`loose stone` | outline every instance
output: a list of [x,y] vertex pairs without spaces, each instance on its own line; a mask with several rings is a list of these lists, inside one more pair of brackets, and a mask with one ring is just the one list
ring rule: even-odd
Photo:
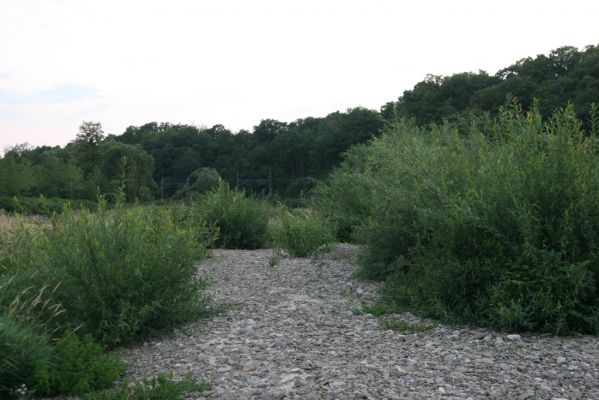
[[[168,339],[150,341],[124,349],[123,356],[128,365],[126,380],[136,381],[165,372],[179,378],[190,372],[197,379],[211,382],[212,390],[199,394],[190,394],[188,398],[227,399],[412,399],[437,398],[460,399],[599,399],[599,344],[596,336],[560,337],[545,335],[505,335],[485,329],[440,324],[421,333],[388,331],[381,330],[378,318],[354,312],[362,307],[362,302],[373,303],[380,285],[353,279],[359,247],[340,244],[334,251],[318,260],[283,258],[274,267],[270,265],[272,250],[214,250],[212,259],[200,264],[197,272],[213,281],[210,293],[216,304],[226,306],[224,312],[181,328]],[[389,317],[412,324],[428,324],[432,323],[407,313]]]

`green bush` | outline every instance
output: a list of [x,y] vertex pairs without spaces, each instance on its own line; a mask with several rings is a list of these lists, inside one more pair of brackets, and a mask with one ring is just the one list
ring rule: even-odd
[[333,227],[329,221],[313,211],[307,210],[295,210],[292,212],[282,209],[280,213],[280,220],[272,228],[271,234],[274,247],[280,249],[287,251],[292,257],[306,257],[312,255],[323,246],[332,244],[335,240],[335,236]]
[[[207,255],[207,249],[199,240],[201,227],[192,229],[177,224],[170,210],[153,207],[117,208],[109,211],[103,209],[96,213],[85,211],[75,212],[69,211],[45,221],[32,220],[27,226],[17,229],[8,239],[3,234],[0,243],[0,311],[6,310],[16,297],[31,316],[41,323],[51,322],[48,331],[60,327],[81,325],[80,332],[92,334],[97,341],[108,346],[129,342],[161,330],[167,329],[206,313],[208,301],[202,289],[206,283],[196,275],[196,262]],[[41,308],[41,304],[61,306],[65,311],[51,320],[53,308]],[[44,301],[34,300],[39,292]],[[28,301],[39,306],[27,307]]]
[[79,395],[111,387],[113,382],[124,372],[124,364],[115,356],[104,356],[102,346],[94,342],[94,339],[89,335],[81,339],[70,329],[54,346],[50,369],[44,379],[38,379],[37,384],[33,386],[36,393],[47,396],[52,395]]
[[[78,395],[109,387],[123,370],[123,365],[116,358],[103,355],[103,348],[129,342],[208,313],[208,299],[202,290],[205,284],[197,275],[196,262],[208,254],[203,241],[212,241],[210,232],[203,227],[182,219],[182,215],[168,208],[138,207],[125,208],[118,201],[115,209],[108,211],[101,200],[101,209],[97,213],[69,210],[48,219],[2,215],[3,226],[0,230],[0,397],[21,397],[27,395]],[[69,329],[75,326],[80,337]]]
[[374,198],[377,194],[374,186],[377,182],[370,177],[377,172],[373,170],[372,160],[368,159],[370,148],[364,145],[355,146],[347,155],[343,163],[331,173],[328,179],[319,183],[314,189],[315,195],[310,199],[311,207],[326,215],[333,223],[337,240],[344,242],[352,242],[359,227],[365,224],[371,215]]
[[52,348],[49,336],[33,324],[22,321],[15,317],[7,314],[0,314],[0,398],[6,398],[19,393],[24,394],[37,384],[37,381],[46,376],[51,364]]
[[386,279],[385,301],[400,308],[414,310],[428,316],[486,325],[508,330],[528,330],[564,334],[572,332],[599,333],[599,158],[596,138],[585,136],[571,107],[556,113],[550,121],[543,121],[535,109],[524,115],[517,106],[503,111],[498,119],[483,126],[472,125],[466,134],[450,124],[421,129],[406,121],[398,123],[381,138],[374,140],[361,157],[367,161],[359,170],[353,171],[347,166],[341,168],[328,186],[335,188],[339,179],[348,180],[352,173],[374,195],[369,198],[368,211],[358,215],[368,215],[367,222],[360,225],[357,235],[368,246],[361,260],[362,272],[367,278]]
[[52,297],[67,310],[59,317],[65,324],[82,325],[81,332],[92,334],[96,340],[105,345],[112,346],[132,341],[157,331],[170,328],[206,313],[207,299],[202,290],[205,284],[196,274],[196,262],[207,255],[207,249],[196,240],[195,233],[177,226],[168,210],[152,207],[138,207],[128,208],[118,207],[110,212],[102,209],[98,213],[84,212],[67,212],[54,218],[44,230],[45,257],[38,269],[38,281],[42,284],[52,286],[60,283],[60,287]]
[[197,201],[197,211],[207,224],[218,229],[218,238],[215,245],[219,247],[228,248],[251,249],[263,248],[267,242],[267,225],[272,212],[271,207],[266,201],[247,196],[245,192],[232,190],[226,184],[222,184],[216,189],[205,194]]

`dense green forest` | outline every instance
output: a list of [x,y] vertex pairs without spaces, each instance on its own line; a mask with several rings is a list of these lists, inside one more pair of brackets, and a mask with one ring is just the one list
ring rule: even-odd
[[[8,150],[0,161],[0,207],[11,209],[14,205],[14,196],[23,199],[22,203],[37,197],[94,200],[98,192],[115,193],[121,180],[122,171],[126,171],[126,194],[129,201],[142,201],[173,198],[203,187],[202,179],[222,179],[232,186],[241,187],[253,192],[273,192],[284,198],[295,198],[311,189],[335,167],[350,148],[378,136],[385,125],[402,118],[413,118],[420,126],[455,119],[464,115],[495,114],[500,106],[508,104],[516,97],[526,110],[536,98],[540,112],[546,118],[557,108],[572,102],[576,115],[583,121],[587,121],[591,104],[599,101],[599,46],[588,46],[582,50],[572,47],[561,47],[546,55],[522,59],[492,75],[483,71],[461,73],[446,77],[429,75],[395,101],[383,105],[379,111],[357,108],[332,113],[324,117],[308,117],[288,123],[270,119],[263,120],[251,130],[233,132],[221,125],[205,128],[177,124],[152,122],[141,126],[130,126],[120,135],[105,135],[99,122],[83,122],[73,142],[63,147],[30,147],[18,145]],[[126,156],[126,166],[122,161]]]
[[536,98],[539,103],[539,110],[544,117],[549,117],[557,108],[565,106],[568,101],[572,102],[577,116],[584,121],[588,120],[590,105],[599,101],[599,48],[595,46],[588,46],[581,51],[574,47],[564,46],[552,51],[549,55],[539,55],[522,59],[492,75],[484,71],[458,73],[448,77],[429,75],[412,89],[405,91],[397,102],[389,102],[381,108],[382,117],[388,119],[399,117],[414,118],[419,125],[442,122],[447,119],[455,119],[460,115],[466,113],[479,114],[487,112],[496,115],[500,106],[508,105],[515,96],[526,110]]

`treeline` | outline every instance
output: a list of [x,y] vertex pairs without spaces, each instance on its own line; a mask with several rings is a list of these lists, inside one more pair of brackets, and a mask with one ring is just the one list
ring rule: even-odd
[[397,102],[389,102],[381,108],[383,118],[405,117],[412,118],[421,126],[446,120],[457,120],[459,116],[465,113],[479,114],[488,112],[496,115],[500,107],[510,104],[515,97],[526,110],[537,98],[539,111],[543,117],[548,118],[558,108],[572,101],[577,117],[584,121],[588,121],[590,104],[599,102],[599,47],[591,45],[580,51],[576,47],[566,46],[554,50],[548,55],[524,58],[492,75],[484,71],[458,73],[447,77],[430,75],[415,85],[413,89],[405,91]]
[[288,123],[270,119],[262,120],[251,132],[244,130],[234,133],[220,124],[202,130],[192,126],[150,123],[139,127],[129,127],[123,135],[108,138],[125,145],[138,145],[155,160],[154,178],[159,188],[158,197],[170,197],[186,186],[189,175],[200,168],[214,168],[222,178],[232,186],[239,184],[252,191],[267,191],[270,183],[272,189],[285,197],[294,197],[311,188],[315,180],[323,177],[341,161],[342,154],[355,144],[363,143],[380,133],[383,122],[378,112],[362,108],[355,108],[344,112],[336,112],[322,118],[309,117]]
[[288,123],[270,119],[262,120],[252,131],[244,130],[233,132],[221,125],[205,128],[177,124],[152,122],[141,126],[132,126],[120,135],[105,135],[99,122],[84,122],[74,140],[64,147],[36,147],[16,146],[8,151],[0,161],[0,207],[6,208],[12,197],[40,197],[95,200],[98,190],[108,194],[117,192],[121,181],[126,182],[125,192],[129,201],[175,198],[191,189],[202,172],[253,192],[276,192],[282,197],[293,198],[310,191],[317,181],[325,176],[340,163],[344,153],[354,145],[364,143],[379,135],[384,125],[403,118],[413,119],[420,126],[456,119],[464,115],[496,114],[499,107],[508,104],[516,97],[526,111],[537,98],[539,113],[548,118],[556,108],[572,103],[576,114],[582,121],[590,121],[588,113],[593,102],[599,103],[599,47],[589,46],[581,51],[573,47],[561,47],[546,55],[523,59],[491,76],[482,70],[477,73],[461,73],[446,77],[428,75],[411,90],[405,91],[398,101],[385,104],[380,111],[357,108],[332,113],[325,117],[309,117]]
[[379,112],[356,107],[346,112],[336,112],[322,118],[308,118],[288,123],[265,119],[250,132],[244,130],[234,133],[221,125],[202,129],[187,125],[149,123],[139,127],[130,127],[121,135],[105,136],[100,123],[83,122],[75,139],[65,147],[39,147],[32,149],[25,146],[17,146],[9,150],[0,161],[0,194],[6,197],[20,196],[33,197],[40,195],[70,199],[95,199],[98,190],[108,194],[116,192],[124,176],[126,199],[144,201],[159,198],[169,199],[189,187],[194,172],[204,168],[216,169],[221,178],[233,186],[241,185],[247,189],[256,192],[274,190],[283,196],[292,197],[310,189],[316,180],[326,175],[341,159],[343,153],[355,144],[362,143],[377,135],[383,125]]

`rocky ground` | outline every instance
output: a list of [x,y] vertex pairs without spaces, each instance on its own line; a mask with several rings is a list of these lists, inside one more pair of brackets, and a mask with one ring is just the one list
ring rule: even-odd
[[[510,335],[482,329],[437,325],[424,332],[413,333],[382,329],[376,317],[356,313],[361,301],[371,299],[377,291],[375,285],[352,279],[357,247],[341,245],[320,260],[300,259],[281,259],[276,266],[271,266],[272,251],[216,250],[212,259],[200,265],[200,273],[213,278],[212,294],[218,304],[232,304],[228,310],[210,319],[185,327],[169,338],[153,341],[125,350],[124,356],[129,366],[128,379],[135,380],[171,370],[176,377],[189,373],[212,384],[211,391],[200,394],[191,394],[191,398],[232,399],[437,399],[599,399],[599,342],[596,337],[586,336],[567,338],[534,335]],[[392,317],[414,323],[418,320],[408,314]]]

